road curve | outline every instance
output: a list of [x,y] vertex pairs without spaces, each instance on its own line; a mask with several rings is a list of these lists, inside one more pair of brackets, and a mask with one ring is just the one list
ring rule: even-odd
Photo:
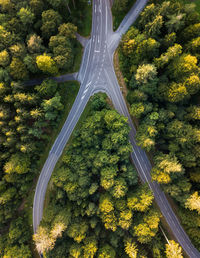
[[182,247],[187,255],[192,258],[196,258],[200,257],[200,253],[192,244],[173,211],[165,195],[162,191],[160,187],[156,182],[152,182],[150,172],[152,167],[145,152],[141,148],[136,145],[135,138],[136,131],[131,119],[124,99],[117,81],[113,65],[113,54],[120,41],[122,34],[126,32],[130,26],[138,16],[146,4],[148,0],[138,0],[127,15],[116,32],[114,33],[112,29],[112,15],[109,0],[93,0],[93,17],[91,38],[87,41],[80,70],[77,78],[81,83],[80,89],[76,99],[65,123],[52,148],[41,172],[36,188],[33,207],[33,228],[35,233],[42,218],[44,200],[47,186],[54,168],[75,126],[89,99],[94,93],[101,92],[105,92],[111,99],[117,111],[127,117],[131,129],[130,134],[130,141],[133,147],[133,151],[131,157],[142,181],[147,182],[155,197],[155,199],[162,213],[173,233],[175,237]]

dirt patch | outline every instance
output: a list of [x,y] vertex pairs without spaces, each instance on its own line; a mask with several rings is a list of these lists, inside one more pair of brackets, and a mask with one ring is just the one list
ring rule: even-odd
[[124,80],[123,74],[122,73],[120,69],[119,58],[119,56],[118,49],[117,49],[114,55],[114,67],[117,78],[122,91],[124,97],[126,98],[126,97],[128,93],[127,86]]
[[[119,49],[118,48],[115,52],[114,57],[114,67],[117,78],[119,84],[123,95],[127,106],[129,111],[130,109],[130,105],[127,101],[126,99],[128,92],[127,86],[122,73],[120,69],[119,58],[119,52],[118,54]],[[131,115],[132,121],[133,122],[136,129],[137,130],[139,126],[139,122],[138,119],[132,116]]]

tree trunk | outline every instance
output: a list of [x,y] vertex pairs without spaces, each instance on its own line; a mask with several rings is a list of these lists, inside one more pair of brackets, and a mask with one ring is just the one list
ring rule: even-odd
[[70,14],[71,14],[71,11],[69,7],[69,4],[67,4],[67,7]]

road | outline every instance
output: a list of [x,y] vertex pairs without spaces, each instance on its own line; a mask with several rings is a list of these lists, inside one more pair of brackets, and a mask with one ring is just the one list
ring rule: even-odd
[[27,81],[24,82],[24,85],[27,86],[32,86],[40,84],[46,79],[50,79],[54,80],[59,83],[62,82],[68,81],[75,80],[77,79],[78,73],[71,73],[73,74],[68,74],[62,75],[55,77],[42,78],[40,79],[38,78]]
[[130,134],[130,141],[133,147],[133,151],[131,157],[142,181],[147,183],[154,194],[155,200],[175,237],[185,252],[190,257],[195,258],[200,257],[200,253],[192,244],[190,240],[180,224],[169,203],[157,182],[152,182],[150,172],[152,167],[145,152],[141,148],[136,145],[135,138],[136,131],[132,122],[124,99],[119,86],[115,73],[113,63],[113,56],[123,34],[127,31],[129,27],[135,20],[146,4],[148,0],[138,0],[124,19],[116,32],[113,32],[112,25],[112,16],[109,0],[93,0],[93,14],[91,38],[85,42],[85,48],[81,66],[77,78],[81,84],[80,89],[75,101],[66,121],[50,151],[48,157],[40,174],[36,188],[33,207],[33,228],[35,233],[42,218],[44,200],[47,186],[56,163],[61,155],[65,146],[79,119],[88,101],[92,95],[98,92],[105,92],[111,99],[116,110],[121,114],[127,117],[131,129]]

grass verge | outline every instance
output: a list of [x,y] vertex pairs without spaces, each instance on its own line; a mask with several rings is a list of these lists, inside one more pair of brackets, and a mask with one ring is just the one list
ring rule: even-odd
[[79,71],[82,59],[83,52],[83,48],[81,44],[77,41],[77,45],[75,49],[75,53],[76,53],[74,60],[73,66],[72,73],[77,72]]
[[87,4],[84,11],[84,19],[82,21],[82,26],[79,26],[78,29],[78,33],[84,37],[89,37],[91,32],[92,24],[92,4]]

